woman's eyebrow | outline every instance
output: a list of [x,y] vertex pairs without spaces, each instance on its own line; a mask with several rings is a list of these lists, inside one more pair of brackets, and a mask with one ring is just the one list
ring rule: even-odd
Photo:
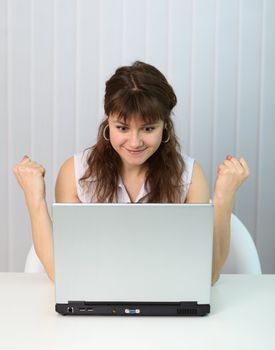
[[158,124],[158,122],[150,122],[152,123],[148,122],[150,123],[145,123],[140,126],[149,126]]
[[114,120],[113,123],[117,123],[127,126],[128,124],[119,120]]
[[[154,122],[144,123],[139,126],[143,127],[146,126],[150,126],[158,124],[158,122],[156,121]],[[118,123],[125,126],[128,126],[128,124],[122,121],[118,120],[114,120],[111,122],[116,123]]]

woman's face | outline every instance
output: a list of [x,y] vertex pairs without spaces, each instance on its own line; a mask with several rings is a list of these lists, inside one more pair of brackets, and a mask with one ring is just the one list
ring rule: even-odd
[[122,161],[124,166],[129,167],[138,166],[142,166],[150,156],[154,154],[161,144],[164,124],[164,122],[160,120],[152,124],[145,124],[141,118],[137,117],[132,117],[126,122],[119,121],[115,115],[111,115],[108,120],[109,122],[109,127],[110,141],[112,146],[119,155]]

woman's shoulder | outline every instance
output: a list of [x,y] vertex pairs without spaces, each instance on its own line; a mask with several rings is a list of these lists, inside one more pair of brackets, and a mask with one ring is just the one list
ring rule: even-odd
[[65,172],[69,172],[73,170],[74,170],[74,155],[65,160],[60,169],[61,170]]
[[58,178],[60,177],[64,178],[71,177],[74,175],[74,156],[72,156],[70,157],[64,161],[59,170],[58,174]]
[[87,161],[89,154],[90,149],[85,149],[84,151],[78,152],[66,159],[62,165],[61,165],[58,176],[60,176],[65,179],[69,178],[75,181],[75,177],[77,179],[82,177],[87,167]]
[[62,165],[59,171],[56,182],[55,190],[56,200],[57,202],[70,201],[77,201],[77,193],[76,189],[75,182],[74,156],[72,156],[66,160]]

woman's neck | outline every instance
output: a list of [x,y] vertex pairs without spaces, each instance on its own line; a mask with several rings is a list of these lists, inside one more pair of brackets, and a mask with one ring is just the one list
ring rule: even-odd
[[131,178],[137,178],[135,179],[145,178],[146,168],[145,166],[126,166],[124,165],[121,170],[121,176],[123,180]]

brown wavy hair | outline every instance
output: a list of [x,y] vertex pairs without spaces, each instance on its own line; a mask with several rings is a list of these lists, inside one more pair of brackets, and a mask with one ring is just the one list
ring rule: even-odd
[[184,169],[184,162],[180,152],[180,146],[175,134],[174,126],[171,118],[172,110],[177,102],[176,95],[163,74],[153,66],[136,60],[131,66],[120,66],[106,83],[105,89],[104,108],[106,117],[100,125],[96,144],[90,148],[87,160],[88,167],[84,175],[79,181],[82,187],[86,185],[89,178],[95,179],[95,195],[91,194],[91,201],[102,202],[117,202],[117,190],[119,175],[121,167],[121,159],[110,143],[103,138],[103,130],[108,123],[108,116],[115,114],[119,120],[125,122],[134,116],[138,116],[146,123],[150,124],[160,120],[164,121],[163,140],[171,139],[166,143],[162,142],[158,149],[146,162],[147,168],[145,186],[148,193],[146,201],[152,203],[172,203],[181,202],[182,186],[182,176]]

